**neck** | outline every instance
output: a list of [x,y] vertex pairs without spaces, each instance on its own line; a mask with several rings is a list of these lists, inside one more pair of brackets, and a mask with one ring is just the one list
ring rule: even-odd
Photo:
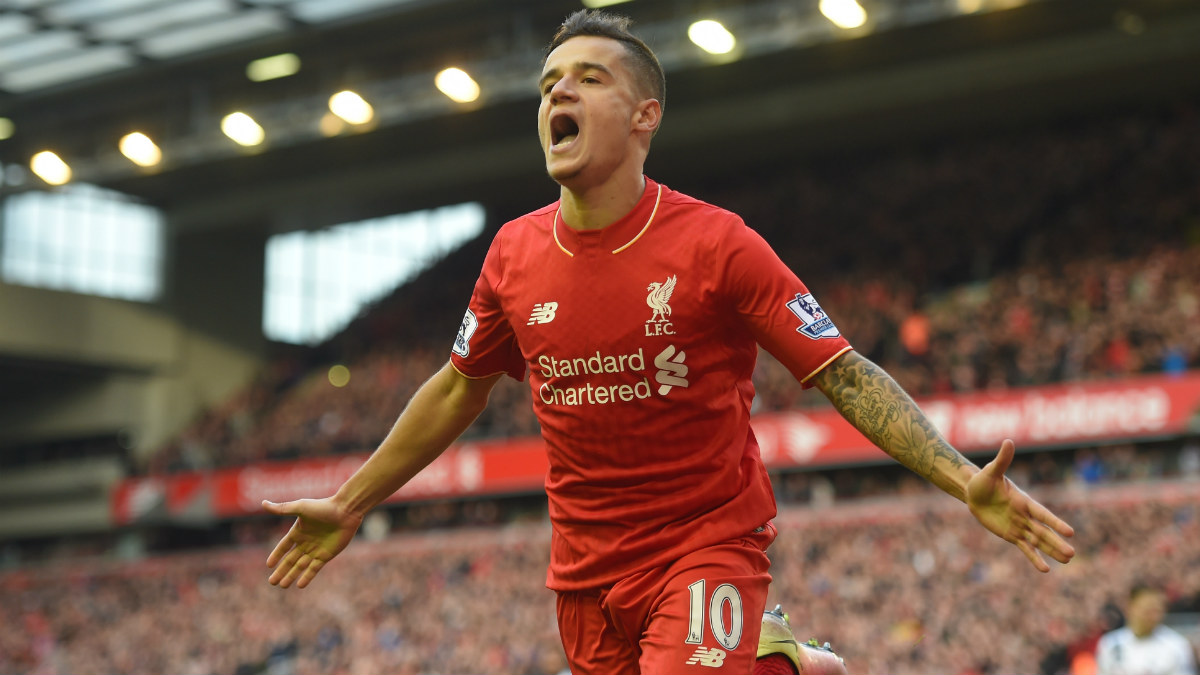
[[644,176],[639,172],[617,180],[611,181],[602,185],[584,189],[578,189],[563,185],[561,189],[561,217],[564,223],[576,230],[592,230],[601,229],[610,225],[631,212],[643,195],[646,184]]

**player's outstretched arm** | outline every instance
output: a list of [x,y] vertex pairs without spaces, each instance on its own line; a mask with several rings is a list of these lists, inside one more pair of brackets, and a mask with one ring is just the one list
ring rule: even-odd
[[269,578],[270,583],[286,588],[295,583],[298,588],[305,588],[323,567],[349,544],[367,512],[397,490],[444,451],[485,408],[491,389],[502,375],[481,379],[467,378],[448,363],[417,391],[379,448],[332,496],[322,499],[304,499],[278,504],[263,500],[263,508],[272,514],[297,517],[295,523],[270,554],[266,563],[273,571]]
[[1026,494],[1004,475],[1015,452],[1011,439],[1004,441],[996,458],[980,470],[945,440],[917,405],[883,369],[856,352],[849,351],[814,376],[813,384],[830,399],[841,414],[871,441],[891,456],[944,491],[967,504],[972,514],[993,533],[1018,547],[1038,570],[1048,572],[1049,567],[1038,550],[1064,564],[1074,556],[1074,549],[1063,538],[1073,536],[1073,528]]

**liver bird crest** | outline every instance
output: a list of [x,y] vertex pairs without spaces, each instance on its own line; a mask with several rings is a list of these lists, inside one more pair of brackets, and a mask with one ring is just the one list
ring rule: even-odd
[[649,292],[646,300],[647,304],[653,311],[648,323],[657,320],[666,321],[672,312],[669,301],[676,285],[677,276],[671,276],[666,279],[665,283],[653,282],[646,288]]

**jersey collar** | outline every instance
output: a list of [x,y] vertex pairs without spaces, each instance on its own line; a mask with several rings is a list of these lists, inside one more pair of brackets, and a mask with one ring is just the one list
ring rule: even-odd
[[619,253],[630,247],[646,233],[655,219],[664,189],[664,186],[646,177],[644,194],[632,210],[619,220],[599,230],[582,231],[573,229],[563,222],[560,216],[561,201],[555,211],[553,221],[553,234],[556,245],[564,253],[572,257],[586,247],[595,247],[613,254]]

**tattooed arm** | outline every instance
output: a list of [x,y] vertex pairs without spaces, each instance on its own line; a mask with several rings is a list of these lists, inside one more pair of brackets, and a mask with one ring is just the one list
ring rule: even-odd
[[996,458],[981,469],[964,457],[945,440],[915,403],[883,369],[854,351],[848,351],[814,376],[813,384],[828,397],[843,416],[871,441],[892,457],[951,495],[966,503],[977,520],[996,535],[1018,547],[1039,571],[1046,572],[1050,570],[1039,551],[1065,564],[1074,556],[1074,549],[1062,538],[1074,535],[1071,526],[1026,494],[1004,475],[1015,452],[1012,440],[1004,441]]
[[967,481],[980,470],[947,442],[910,397],[886,371],[856,352],[850,351],[819,372],[813,379],[814,385],[831,400],[840,413],[873,443],[896,460],[949,494],[965,502]]

